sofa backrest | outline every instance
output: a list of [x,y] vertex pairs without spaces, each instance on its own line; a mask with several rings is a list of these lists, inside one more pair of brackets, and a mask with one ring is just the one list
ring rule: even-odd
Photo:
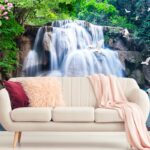
[[[67,106],[94,106],[95,108],[96,102],[96,98],[93,91],[92,87],[88,78],[86,77],[57,77],[58,79],[61,83],[62,84],[63,98]],[[128,95],[132,89],[137,88],[139,88],[135,80],[130,78],[119,78],[119,80],[124,91],[126,96],[128,97]],[[16,78],[12,78],[11,80],[13,81],[17,81],[29,78],[32,78],[30,77],[20,77]]]

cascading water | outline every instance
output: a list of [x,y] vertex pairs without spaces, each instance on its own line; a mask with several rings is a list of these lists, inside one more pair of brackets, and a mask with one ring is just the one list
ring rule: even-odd
[[89,75],[97,73],[102,73],[107,75],[111,74],[119,76],[123,76],[124,68],[120,61],[118,57],[118,53],[114,51],[104,47],[103,27],[101,26],[94,25],[84,21],[78,21],[65,20],[63,21],[56,21],[52,23],[52,26],[46,26],[39,28],[35,41],[33,49],[29,53],[25,60],[23,67],[23,76],[37,76],[39,75],[44,76],[48,75],[63,76],[82,76]]

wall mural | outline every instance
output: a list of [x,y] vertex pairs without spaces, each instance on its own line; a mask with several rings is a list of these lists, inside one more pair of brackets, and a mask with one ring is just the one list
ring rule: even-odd
[[[0,0],[0,34],[0,38],[3,40],[0,40],[0,79],[8,79],[14,76],[85,76],[97,73],[102,73],[106,75],[112,74],[121,77],[130,77],[135,79],[141,88],[150,94],[150,33],[149,35],[150,26],[149,22],[150,18],[150,0],[143,0],[139,1],[133,0],[109,0],[105,1],[89,0],[72,0],[50,1],[49,0],[31,1],[27,2],[26,0],[18,1],[12,0],[10,4],[8,0]],[[150,118],[147,123],[150,128]],[[1,126],[0,125],[0,130],[3,130]],[[7,12],[4,10],[10,10]],[[2,88],[0,84],[0,89]]]
[[[102,73],[108,75],[112,74],[121,77],[126,77],[130,76],[136,79],[140,86],[149,85],[149,77],[147,70],[149,71],[149,57],[146,61],[142,61],[141,57],[139,52],[135,51],[128,50],[129,44],[133,44],[129,39],[129,32],[127,29],[115,27],[99,26],[85,21],[79,20],[60,20],[41,27],[33,27],[27,26],[26,33],[22,37],[20,47],[21,51],[20,55],[22,67],[18,71],[17,76],[85,76],[97,73]],[[109,36],[109,41],[105,41],[105,36],[110,33],[116,35],[113,40],[116,42],[111,43],[112,38]],[[141,66],[141,70],[133,67],[137,62]],[[117,37],[118,33],[122,36],[119,38]],[[124,42],[128,42],[126,46],[125,46]],[[1,127],[0,125],[0,130],[5,130]],[[149,122],[148,120],[147,125],[150,126]],[[144,72],[141,71],[143,68]]]

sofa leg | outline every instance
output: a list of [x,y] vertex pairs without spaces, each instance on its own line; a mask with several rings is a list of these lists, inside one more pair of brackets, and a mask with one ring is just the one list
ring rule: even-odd
[[15,132],[14,137],[13,144],[13,148],[15,148],[17,143],[18,143],[19,137],[19,132]]
[[20,145],[21,140],[22,132],[19,132],[18,142]]

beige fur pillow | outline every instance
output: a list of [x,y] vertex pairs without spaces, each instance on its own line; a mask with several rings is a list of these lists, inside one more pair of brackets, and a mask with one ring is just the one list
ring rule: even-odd
[[60,106],[64,106],[64,102],[62,96],[62,91],[60,82],[55,78],[53,77],[31,77],[33,78],[28,78],[21,81],[20,81],[29,99],[29,106],[34,107],[51,107]]

